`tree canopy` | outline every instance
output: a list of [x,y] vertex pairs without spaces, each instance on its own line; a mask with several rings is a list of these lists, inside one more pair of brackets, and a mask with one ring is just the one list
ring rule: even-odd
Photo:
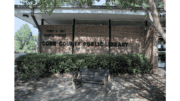
[[[108,9],[112,9],[110,3],[119,7],[123,7],[125,9],[130,8],[132,12],[133,11],[135,12],[137,11],[136,7],[142,7],[145,12],[146,12],[146,16],[147,20],[151,23],[151,27],[155,27],[156,29],[160,34],[165,41],[166,41],[166,35],[160,23],[158,15],[158,11],[160,13],[156,8],[160,7],[164,7],[165,12],[166,10],[166,4],[165,0],[106,0],[105,6],[106,5]],[[48,13],[50,16],[55,8],[60,6],[64,4],[65,3],[73,5],[79,5],[77,6],[87,5],[89,6],[93,5],[95,0],[43,0],[37,0],[37,2],[34,0],[24,0],[23,4],[27,6],[28,7],[32,8],[33,5],[35,5],[39,7],[42,13]],[[147,7],[150,7],[151,11],[151,13],[148,12]],[[97,1],[99,2],[101,0],[96,0]]]
[[24,25],[22,25],[20,29],[21,30],[18,30],[15,34],[15,49],[18,50],[22,50],[35,49],[36,47],[35,42],[37,41],[33,40],[37,37],[33,36],[32,35],[31,31],[28,25],[26,24]]
[[[76,5],[80,6],[85,5],[91,6],[93,5],[95,0],[23,0],[24,1],[20,3],[22,3],[27,7],[32,8],[33,5],[37,5],[39,6],[42,13],[49,13],[47,14],[51,15],[53,11],[56,7],[59,7],[65,4],[72,5]],[[111,4],[115,6],[122,7],[125,9],[130,8],[135,11],[137,11],[135,7],[140,7],[142,6],[138,4],[137,0],[106,0],[106,3],[102,5],[104,5],[108,7],[108,9],[113,9],[109,6],[111,6]],[[162,0],[154,0],[155,5],[158,7],[164,7],[164,4]],[[139,0],[140,4],[141,2],[144,7],[150,7],[148,3],[148,0]],[[96,0],[98,2],[101,0]]]

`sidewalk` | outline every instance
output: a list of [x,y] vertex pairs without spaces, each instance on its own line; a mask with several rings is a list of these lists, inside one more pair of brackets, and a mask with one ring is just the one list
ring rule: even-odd
[[[63,75],[56,77],[51,77],[42,79],[39,81],[32,81],[31,83],[21,84],[16,84],[16,97],[14,97],[20,101],[133,101],[133,99],[138,99],[138,101],[165,101],[165,92],[166,82],[165,78],[162,77],[158,75],[151,75],[153,76],[147,75],[142,76],[140,75],[131,75],[133,76],[127,75],[116,76],[111,76],[111,90],[105,89],[103,89],[102,85],[83,83],[83,86],[77,89],[76,91],[72,89],[71,75],[61,76]],[[19,95],[19,92],[24,92],[24,95]]]
[[160,75],[164,77],[166,77],[166,70],[163,68],[158,68],[159,74]]

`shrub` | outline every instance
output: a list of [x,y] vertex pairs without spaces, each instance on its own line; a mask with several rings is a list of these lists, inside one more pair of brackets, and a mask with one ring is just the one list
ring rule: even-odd
[[18,71],[19,71],[24,74],[21,75],[28,75],[23,77],[27,77],[31,76],[36,77],[43,77],[43,75],[51,73],[60,73],[69,72],[73,70],[78,70],[81,68],[90,68],[109,69],[111,74],[112,73],[148,73],[150,69],[150,62],[146,55],[140,54],[136,54],[120,55],[114,56],[116,55],[102,54],[97,55],[79,54],[66,54],[62,55],[56,54],[49,54],[29,53],[29,54],[22,56],[16,59],[15,63],[16,63]]

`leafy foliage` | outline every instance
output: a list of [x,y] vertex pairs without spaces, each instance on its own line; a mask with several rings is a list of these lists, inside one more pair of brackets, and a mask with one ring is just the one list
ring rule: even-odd
[[[49,15],[50,16],[55,8],[60,6],[64,4],[65,3],[72,5],[76,5],[80,6],[85,5],[92,6],[95,0],[43,0],[38,0],[36,4],[36,1],[34,0],[26,0],[22,3],[28,7],[32,8],[33,5],[35,5],[39,7],[42,13],[48,13]],[[138,0],[139,2],[138,4],[137,0],[106,0],[106,3],[102,5],[106,5],[109,10],[111,10],[112,9],[110,3],[111,3],[119,7],[123,7],[125,9],[130,9],[130,10],[135,12],[137,11],[136,7],[150,7],[148,3],[148,0]],[[156,6],[156,8],[161,7],[165,6],[164,5],[163,1],[161,0],[154,0],[153,4],[157,5]],[[158,26],[156,26],[156,24],[154,25],[160,34],[163,34],[160,30]],[[150,18],[149,17],[148,15],[148,19],[150,19],[151,19],[151,24],[153,20],[151,16]],[[145,18],[147,18],[147,14],[149,13],[146,12]],[[159,10],[158,9],[158,14],[162,13]],[[155,23],[160,23],[157,19]],[[97,1],[99,2],[101,0],[96,0]],[[144,10],[146,11],[145,8]],[[154,15],[153,13],[152,15]],[[146,28],[145,30],[147,30]]]
[[37,41],[33,40],[37,37],[33,36],[32,37],[31,31],[28,25],[26,24],[24,25],[22,25],[20,29],[21,30],[18,30],[15,34],[15,49],[18,50],[24,50],[35,49],[36,47],[35,42]]
[[109,69],[110,71],[110,73],[130,73],[128,74],[137,73],[148,73],[150,70],[150,62],[148,58],[145,55],[141,54],[118,55],[117,56],[113,55],[103,54],[96,55],[80,54],[66,54],[62,55],[50,54],[42,54],[32,53],[30,54],[18,57],[15,62],[15,63],[17,66],[18,71],[19,71],[24,75],[28,75],[25,77],[35,77],[40,78],[38,77],[43,77],[43,75],[51,73],[60,73],[69,72],[74,70],[78,70],[81,68],[86,68],[93,69],[91,68],[98,69]]
[[[47,14],[51,15],[53,11],[56,7],[59,7],[66,3],[67,4],[74,5],[83,6],[81,5],[86,5],[90,6],[93,5],[95,0],[43,0],[38,0],[37,2],[34,0],[27,0],[22,3],[27,7],[32,8],[32,6],[38,4],[37,6],[39,6],[42,13],[49,13]],[[115,5],[119,7],[122,7],[126,9],[129,8],[135,12],[138,10],[134,7],[141,7],[137,2],[136,0],[106,0],[106,3],[102,5],[105,5],[109,8],[107,9],[112,9],[110,6],[111,2],[114,6]],[[154,0],[155,3],[157,7],[163,7],[164,5],[162,0]],[[148,2],[148,0],[138,0],[144,5],[142,6],[149,7]],[[96,0],[97,1],[99,2],[101,0]]]
[[35,42],[36,37],[37,36],[32,36],[30,40],[29,41],[28,45],[27,45],[29,50],[30,49],[33,50],[31,49],[36,49],[36,47],[35,43],[36,41]]

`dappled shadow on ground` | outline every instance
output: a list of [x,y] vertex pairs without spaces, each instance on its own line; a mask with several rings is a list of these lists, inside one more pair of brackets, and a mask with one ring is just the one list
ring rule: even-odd
[[[27,99],[32,96],[36,95],[38,92],[39,91],[43,90],[44,89],[53,89],[53,87],[55,87],[59,84],[61,84],[61,82],[65,82],[69,79],[67,78],[60,79],[57,77],[61,77],[59,76],[56,77],[54,74],[50,73],[50,74],[45,75],[42,77],[38,79],[33,79],[35,78],[20,80],[19,81],[15,80],[15,100],[18,101],[25,101],[23,100]],[[15,79],[17,75],[18,77],[18,74],[16,74],[15,77]]]
[[139,75],[128,77],[130,76],[122,77],[120,78],[122,79],[126,82],[133,83],[133,85],[127,86],[127,89],[132,89],[136,91],[140,98],[143,98],[147,100],[148,101],[165,101],[166,97],[165,96],[165,86],[166,86],[164,82],[159,79],[159,78],[163,78],[158,75],[154,75],[156,74],[152,75]]
[[78,87],[78,88],[73,95],[72,95],[61,100],[62,101],[103,101],[101,100],[106,101],[116,101],[119,99],[116,97],[116,93],[109,95],[109,90],[105,88],[105,90],[102,85],[91,84],[85,83],[82,87]]
[[111,81],[106,88],[103,88],[103,85],[93,84],[83,83],[83,86],[78,88],[77,90],[73,90],[72,87],[71,76],[63,75],[55,77],[49,76],[48,76],[37,81],[32,83],[23,83],[24,86],[17,89],[15,89],[19,91],[16,93],[24,93],[24,95],[22,96],[18,96],[15,98],[22,97],[22,100],[15,100],[18,101],[38,101],[42,100],[51,101],[128,101],[131,99],[136,99],[134,98],[141,99],[147,99],[143,101],[165,101],[166,97],[165,96],[165,89],[166,83],[161,80],[166,79],[156,75],[130,75],[122,74],[124,75],[115,76],[111,76]]

